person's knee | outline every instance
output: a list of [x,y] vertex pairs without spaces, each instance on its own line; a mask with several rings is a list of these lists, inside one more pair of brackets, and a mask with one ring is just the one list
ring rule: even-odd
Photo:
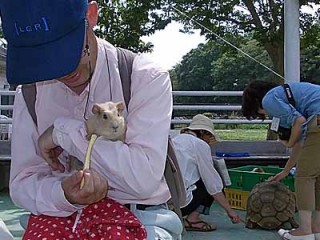
[[170,233],[166,230],[162,228],[155,226],[145,226],[145,228],[147,232],[147,240],[176,240],[180,239],[180,235],[178,235],[174,233]]
[[12,240],[14,239],[12,235],[9,231],[2,219],[0,219],[0,239]]

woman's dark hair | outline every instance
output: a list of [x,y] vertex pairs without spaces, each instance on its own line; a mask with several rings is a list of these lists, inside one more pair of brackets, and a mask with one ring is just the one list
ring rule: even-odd
[[201,138],[201,130],[190,130],[193,132],[197,135],[197,138]]
[[195,129],[191,130],[189,129],[186,131],[180,132],[182,133],[186,133],[184,132],[190,131],[194,133],[195,133],[197,138],[201,138],[201,137],[203,133],[203,132],[207,132],[211,134],[211,133],[205,130],[193,130]]
[[262,100],[268,91],[277,86],[279,86],[280,85],[274,82],[262,81],[253,81],[244,89],[242,99],[242,112],[243,116],[250,120],[258,118],[263,119],[266,117],[263,115],[258,113],[259,108],[263,109],[262,108]]

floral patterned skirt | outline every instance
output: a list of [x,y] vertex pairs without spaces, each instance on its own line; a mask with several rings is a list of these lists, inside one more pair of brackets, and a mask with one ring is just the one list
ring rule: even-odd
[[27,228],[23,236],[23,240],[35,240],[39,239],[44,240],[65,240],[69,239],[86,240],[105,240],[109,239],[116,240],[146,240],[147,233],[144,227],[138,219],[133,214],[133,213],[124,206],[113,200],[107,198],[88,206],[78,213],[77,212],[68,217],[55,217],[43,215],[31,215],[29,219]]

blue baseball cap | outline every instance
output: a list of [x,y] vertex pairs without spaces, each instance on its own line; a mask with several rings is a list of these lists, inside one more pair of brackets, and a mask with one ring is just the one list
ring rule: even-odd
[[67,75],[76,69],[80,61],[84,43],[86,14],[88,5],[88,0],[0,0],[0,7],[2,27],[7,44],[7,48],[6,69],[7,79],[10,84],[23,84],[58,78]]

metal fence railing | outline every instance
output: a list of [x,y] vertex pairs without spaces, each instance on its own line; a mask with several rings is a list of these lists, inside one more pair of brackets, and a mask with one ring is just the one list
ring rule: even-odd
[[[224,111],[237,111],[241,110],[241,105],[230,105],[222,104],[218,105],[209,103],[204,105],[190,104],[178,104],[180,105],[174,103],[173,107],[174,111],[178,110],[199,111],[207,111],[211,112]],[[177,96],[181,97],[185,96],[192,97],[242,97],[242,91],[173,91],[173,96]],[[215,124],[270,124],[271,120],[265,120],[263,121],[259,120],[255,120],[249,121],[243,118],[227,119],[219,119],[213,118],[212,121]],[[182,117],[177,117],[173,115],[172,123],[173,125],[178,124],[186,124],[190,123],[191,119],[181,118]],[[3,111],[13,111],[13,105],[5,105],[0,103],[0,116]],[[14,96],[15,91],[0,91],[0,100],[5,96]],[[0,124],[12,124],[12,119],[10,118],[0,118]]]

